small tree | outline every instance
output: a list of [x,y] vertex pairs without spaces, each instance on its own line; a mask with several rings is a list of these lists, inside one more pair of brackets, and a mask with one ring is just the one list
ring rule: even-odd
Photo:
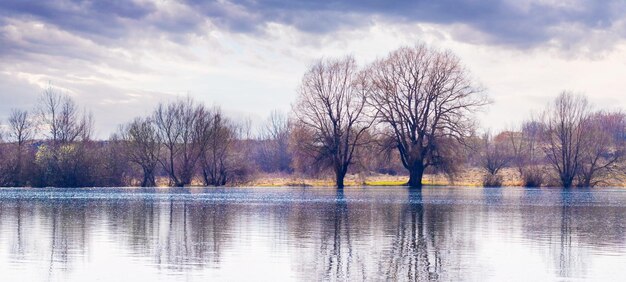
[[245,125],[239,127],[230,120],[225,117],[219,109],[215,109],[211,116],[207,116],[204,122],[206,123],[205,144],[201,159],[202,176],[206,185],[217,186],[223,186],[231,183],[244,182],[250,173],[248,148],[246,146],[248,139],[244,137],[249,135]]
[[12,146],[12,153],[9,178],[12,186],[25,186],[26,178],[24,171],[27,164],[26,160],[28,151],[27,144],[31,141],[35,134],[35,125],[30,113],[24,110],[13,109],[10,114],[8,121],[8,130],[7,135]]
[[483,180],[483,185],[486,187],[498,187],[502,185],[502,178],[499,172],[504,168],[509,165],[512,160],[511,151],[505,138],[509,132],[505,132],[499,135],[494,138],[489,132],[484,134],[481,141],[482,145],[480,158],[482,167],[486,174]]
[[293,171],[291,166],[292,162],[292,156],[289,151],[289,141],[291,130],[290,121],[286,115],[277,111],[272,111],[269,118],[266,123],[261,129],[259,140],[259,144],[256,153],[256,161],[260,168],[262,170],[266,172],[282,172],[289,173]]
[[142,176],[141,187],[151,187],[156,186],[156,180],[155,175],[161,151],[161,140],[153,121],[149,118],[138,118],[127,125],[121,128],[120,136],[127,148],[128,157],[130,161],[140,167],[142,171]]
[[616,178],[622,168],[620,167],[625,153],[624,141],[626,124],[626,117],[621,113],[617,112],[613,113],[600,111],[591,115],[585,122],[584,129],[582,151],[580,159],[580,164],[578,172],[578,185],[584,187],[591,187],[604,182],[611,178]]
[[508,136],[509,141],[512,152],[512,163],[516,168],[522,180],[523,186],[528,187],[538,187],[542,185],[545,173],[543,168],[545,157],[544,153],[541,148],[541,143],[544,132],[544,128],[542,123],[531,118],[532,119],[523,123],[520,132],[512,130]]

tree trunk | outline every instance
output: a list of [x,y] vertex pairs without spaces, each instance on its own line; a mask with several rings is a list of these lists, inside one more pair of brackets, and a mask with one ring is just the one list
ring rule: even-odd
[[344,169],[338,169],[340,170],[336,170],[336,185],[338,189],[343,189],[345,185],[344,184],[345,173],[346,174],[343,170]]
[[409,169],[410,178],[407,184],[410,188],[421,188],[422,186],[422,181],[424,170],[423,165],[419,164]]
[[156,181],[153,172],[150,168],[144,167],[143,170],[144,175],[141,186],[144,187],[155,187],[156,185]]
[[567,180],[564,180],[562,184],[563,184],[563,188],[571,188],[572,186],[572,185],[571,181]]
[[563,188],[571,188],[573,183],[573,179],[570,177],[566,175],[561,177],[561,180]]

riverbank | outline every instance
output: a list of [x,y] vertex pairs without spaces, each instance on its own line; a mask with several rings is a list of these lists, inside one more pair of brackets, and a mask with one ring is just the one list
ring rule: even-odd
[[[317,187],[334,186],[334,181],[331,177],[325,178],[311,178],[294,175],[278,174],[258,174],[253,180],[236,186],[280,187],[289,186],[304,186]],[[483,179],[484,173],[480,168],[467,168],[462,171],[453,179],[448,178],[446,174],[425,174],[423,180],[423,184],[433,186],[458,186],[481,187]],[[365,175],[353,174],[346,176],[345,183],[346,186],[400,186],[405,185],[408,181],[408,176],[404,175],[395,175],[377,174]],[[499,175],[503,178],[503,186],[519,187],[523,186],[518,171],[512,168],[502,169]],[[614,187],[626,187],[626,183],[615,178],[597,186]]]
[[[296,175],[276,174],[259,174],[254,179],[239,186],[277,187],[292,186],[306,186],[315,187],[334,186],[334,181],[331,177],[325,178],[316,178],[304,177]],[[482,186],[482,175],[478,169],[474,170],[469,170],[459,175],[452,180],[443,174],[428,174],[424,175],[423,182],[424,185],[440,186],[447,186],[451,185],[475,187]],[[404,175],[371,174],[369,175],[351,174],[346,176],[345,183],[346,186],[404,186],[408,181],[408,176]],[[504,186],[520,186],[521,182],[514,177],[513,173],[506,173]]]

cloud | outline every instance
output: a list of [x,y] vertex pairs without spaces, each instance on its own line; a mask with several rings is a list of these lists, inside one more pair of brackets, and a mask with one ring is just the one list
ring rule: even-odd
[[[129,37],[160,36],[170,37],[174,40],[184,40],[188,35],[203,36],[212,28],[238,33],[263,34],[269,24],[276,23],[293,27],[302,32],[318,34],[371,25],[375,19],[400,22],[463,26],[479,36],[470,39],[464,31],[453,35],[456,39],[475,42],[479,40],[484,44],[499,44],[520,48],[526,48],[552,42],[565,46],[585,40],[579,36],[571,36],[581,31],[608,31],[624,36],[622,23],[626,14],[626,2],[581,0],[560,1],[540,0],[527,1],[465,0],[450,0],[428,1],[403,0],[390,2],[385,0],[341,1],[293,0],[236,0],[230,1],[176,0],[136,1],[96,1],[74,0],[42,1],[26,0],[5,0],[0,7],[0,16],[5,19],[20,19],[40,22],[100,43],[119,44]],[[7,21],[2,19],[2,24],[6,25]]]
[[[546,43],[555,42],[564,45],[577,43],[585,39],[569,35],[584,31],[605,30],[624,35],[620,23],[626,15],[626,1],[593,1],[589,0],[569,1],[535,1],[455,0],[424,1],[406,0],[389,2],[381,0],[345,1],[286,0],[256,1],[201,1],[189,0],[184,2],[195,10],[214,20],[216,24],[235,32],[262,32],[268,23],[278,23],[292,26],[303,32],[316,33],[326,33],[348,28],[354,28],[372,24],[373,19],[414,23],[427,23],[443,25],[461,25],[483,35],[479,38],[486,44],[499,44],[519,48],[527,48]],[[462,40],[478,41],[464,36],[463,32],[454,35]],[[568,31],[567,26],[573,27]]]
[[17,17],[39,21],[56,26],[66,31],[83,35],[87,37],[92,37],[102,36],[111,38],[122,37],[129,22],[141,20],[154,11],[154,7],[150,5],[140,5],[135,2],[113,1],[32,1],[8,0],[3,2],[0,12],[4,17],[13,18]]

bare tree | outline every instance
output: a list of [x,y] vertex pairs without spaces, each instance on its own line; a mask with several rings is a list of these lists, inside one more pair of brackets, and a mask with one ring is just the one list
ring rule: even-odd
[[368,90],[367,82],[359,71],[355,61],[351,56],[341,59],[331,59],[321,60],[311,66],[304,76],[297,101],[293,108],[298,124],[308,129],[312,134],[312,140],[301,140],[312,144],[311,148],[316,156],[316,160],[332,169],[335,173],[336,185],[340,189],[344,187],[344,179],[348,171],[349,166],[353,163],[356,149],[362,146],[364,132],[371,126],[372,122],[367,117],[365,112],[366,102],[364,92]]
[[126,143],[128,147],[127,153],[130,160],[141,168],[143,175],[141,186],[144,187],[151,187],[156,186],[155,172],[159,161],[161,146],[161,140],[158,134],[153,121],[149,118],[138,118],[127,125],[121,128],[121,137]]
[[590,114],[590,107],[586,98],[581,95],[576,95],[569,92],[562,92],[549,106],[544,115],[544,124],[546,131],[544,135],[546,145],[544,149],[548,160],[557,173],[562,187],[571,188],[577,175],[582,166],[584,151],[585,140],[588,128],[588,121]]
[[35,133],[35,129],[34,122],[28,111],[23,110],[13,109],[10,114],[8,121],[8,136],[15,146],[15,159],[10,162],[12,162],[11,177],[13,186],[20,186],[24,185],[24,178],[23,171],[25,164],[24,159],[26,151],[26,146],[27,142],[31,141]]
[[202,134],[206,131],[202,128],[204,126],[203,119],[208,113],[204,106],[187,97],[167,104],[159,104],[153,115],[154,122],[156,126],[158,137],[161,141],[165,149],[164,156],[160,160],[164,170],[167,172],[173,185],[179,187],[191,184],[192,179],[195,173],[197,163],[203,150]]
[[54,144],[65,144],[83,140],[89,140],[93,125],[91,114],[81,113],[76,103],[68,96],[49,86],[44,92],[40,99],[39,108],[40,119],[48,131],[48,137],[52,140]]
[[260,144],[256,154],[257,162],[262,170],[266,172],[286,172],[288,173],[292,171],[291,165],[292,157],[289,151],[289,141],[291,130],[289,119],[286,115],[278,111],[272,111],[268,120],[261,130],[259,140]]
[[541,148],[541,143],[544,132],[543,124],[532,117],[530,120],[523,123],[520,131],[511,130],[508,136],[512,151],[513,157],[512,162],[518,172],[525,187],[538,187],[542,185],[545,173],[543,167],[545,158],[545,154]]
[[89,152],[93,149],[90,139],[93,126],[93,122],[91,114],[81,110],[71,97],[49,86],[43,93],[40,99],[38,108],[40,125],[47,131],[48,142],[38,146],[36,162],[37,172],[32,181],[34,186],[47,186],[70,187],[92,186],[95,182],[94,176],[95,168],[92,156]]
[[500,134],[494,138],[490,132],[488,132],[483,135],[482,140],[481,157],[480,159],[482,168],[484,169],[487,174],[483,180],[483,185],[487,187],[498,187],[502,185],[502,178],[499,174],[500,171],[510,164],[512,157],[511,150],[506,141],[505,136],[509,132],[505,132]]
[[581,162],[578,173],[578,185],[584,187],[592,187],[611,178],[615,178],[621,170],[620,165],[625,153],[624,142],[626,123],[626,118],[624,114],[619,112],[611,113],[602,111],[593,114],[587,119],[584,126],[583,145],[583,150],[580,158]]
[[488,100],[477,86],[473,83],[457,57],[448,51],[441,52],[422,45],[411,47],[403,47],[391,53],[386,57],[373,63],[369,69],[373,87],[369,101],[378,112],[378,120],[388,127],[388,132],[399,152],[403,166],[409,171],[410,177],[408,183],[409,187],[421,187],[421,181],[425,170],[430,167],[436,167],[448,163],[445,159],[451,155],[441,151],[443,142],[462,144],[474,126],[473,113],[488,104]]
[[23,146],[34,137],[35,132],[35,128],[34,121],[28,111],[24,110],[13,109],[10,114],[8,121],[9,129],[8,136],[21,147]]
[[220,110],[216,109],[210,117],[209,115],[205,121],[207,125],[206,144],[202,156],[202,172],[204,181],[206,185],[217,186],[222,186],[233,180],[238,174],[238,169],[245,160],[234,159],[234,151],[238,136],[239,131],[242,137],[247,134],[245,129],[238,131],[234,124],[228,119],[224,117]]

